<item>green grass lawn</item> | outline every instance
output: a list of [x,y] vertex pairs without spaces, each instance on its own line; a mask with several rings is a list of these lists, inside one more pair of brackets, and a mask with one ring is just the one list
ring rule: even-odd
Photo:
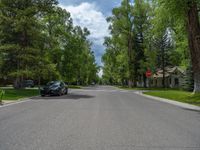
[[[18,100],[18,99],[30,97],[39,95],[39,92],[37,88],[23,89],[21,89],[17,90],[10,87],[6,88],[8,87],[4,88],[0,88],[0,90],[4,90],[5,91],[5,95],[3,96],[3,100]],[[69,88],[76,89],[81,89],[81,86],[78,86],[70,85]]]
[[177,101],[191,104],[195,105],[200,106],[200,94],[193,94],[190,92],[183,91],[177,90],[165,90],[161,91],[156,91],[144,92],[144,94],[148,95],[153,96],[169,99]]
[[[17,100],[23,98],[31,97],[34,96],[39,95],[39,93],[38,89],[18,89],[20,90],[12,89],[13,88],[7,89],[7,88],[2,90],[6,91],[5,92],[5,95],[3,96],[3,100]],[[0,89],[1,90],[3,89]]]

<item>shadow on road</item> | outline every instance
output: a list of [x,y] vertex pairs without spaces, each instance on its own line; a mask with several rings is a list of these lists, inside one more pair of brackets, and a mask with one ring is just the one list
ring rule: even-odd
[[32,98],[30,99],[38,100],[36,99],[41,100],[41,99],[44,100],[56,100],[63,99],[61,100],[66,99],[70,99],[74,100],[83,99],[88,99],[96,97],[95,96],[83,94],[77,94],[69,93],[71,94],[60,96],[48,96],[42,97],[40,96]]

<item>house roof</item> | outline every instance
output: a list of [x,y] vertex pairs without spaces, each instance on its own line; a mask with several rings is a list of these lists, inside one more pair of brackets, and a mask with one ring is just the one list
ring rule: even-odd
[[[184,71],[180,68],[176,66],[174,67],[165,67],[165,72],[166,70],[165,75],[165,77],[169,77],[169,76],[177,71],[181,73],[182,74],[184,74]],[[163,78],[163,70],[162,69],[158,69],[157,72],[152,76],[155,78]]]
[[[152,76],[155,78],[163,78],[163,74],[159,73],[157,73]],[[165,73],[165,77],[169,77],[171,75],[169,73]]]

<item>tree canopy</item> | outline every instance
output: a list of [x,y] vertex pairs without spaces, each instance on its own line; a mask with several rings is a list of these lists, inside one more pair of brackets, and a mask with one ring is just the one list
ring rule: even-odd
[[16,88],[20,88],[20,83],[26,79],[32,79],[38,82],[45,82],[49,80],[56,80],[60,79],[70,83],[89,84],[97,80],[98,65],[95,62],[95,58],[91,48],[91,43],[87,38],[90,33],[87,28],[82,28],[78,26],[74,26],[72,18],[70,17],[70,13],[58,6],[58,2],[54,0],[0,0],[0,54],[1,60],[0,62],[1,78],[5,78],[13,81]]
[[[192,73],[186,73],[192,75],[193,73],[194,85],[194,92],[200,92],[200,64],[199,60],[200,56],[200,27],[199,23],[200,15],[199,11],[200,7],[200,1],[194,0],[154,0],[150,1],[146,0],[134,0],[134,2],[130,0],[123,0],[120,6],[113,9],[112,14],[108,19],[110,23],[111,36],[105,40],[106,51],[102,59],[104,63],[104,74],[103,76],[104,82],[111,84],[117,84],[135,86],[142,82],[144,87],[146,86],[146,79],[145,72],[149,69],[155,74],[156,69],[160,68],[164,71],[166,66],[178,66],[184,69],[189,68],[191,69],[186,69],[194,72]],[[163,74],[163,82],[165,80]]]

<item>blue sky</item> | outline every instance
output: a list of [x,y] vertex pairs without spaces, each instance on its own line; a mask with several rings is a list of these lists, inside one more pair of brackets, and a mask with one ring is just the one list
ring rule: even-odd
[[74,25],[78,25],[82,27],[86,27],[90,30],[91,34],[89,37],[93,44],[92,50],[94,51],[96,59],[96,61],[98,65],[102,65],[101,61],[101,57],[104,53],[105,49],[103,45],[104,37],[109,35],[108,24],[106,21],[106,18],[111,15],[112,9],[120,4],[121,0],[59,0],[59,5],[63,8],[70,12],[74,22]]

